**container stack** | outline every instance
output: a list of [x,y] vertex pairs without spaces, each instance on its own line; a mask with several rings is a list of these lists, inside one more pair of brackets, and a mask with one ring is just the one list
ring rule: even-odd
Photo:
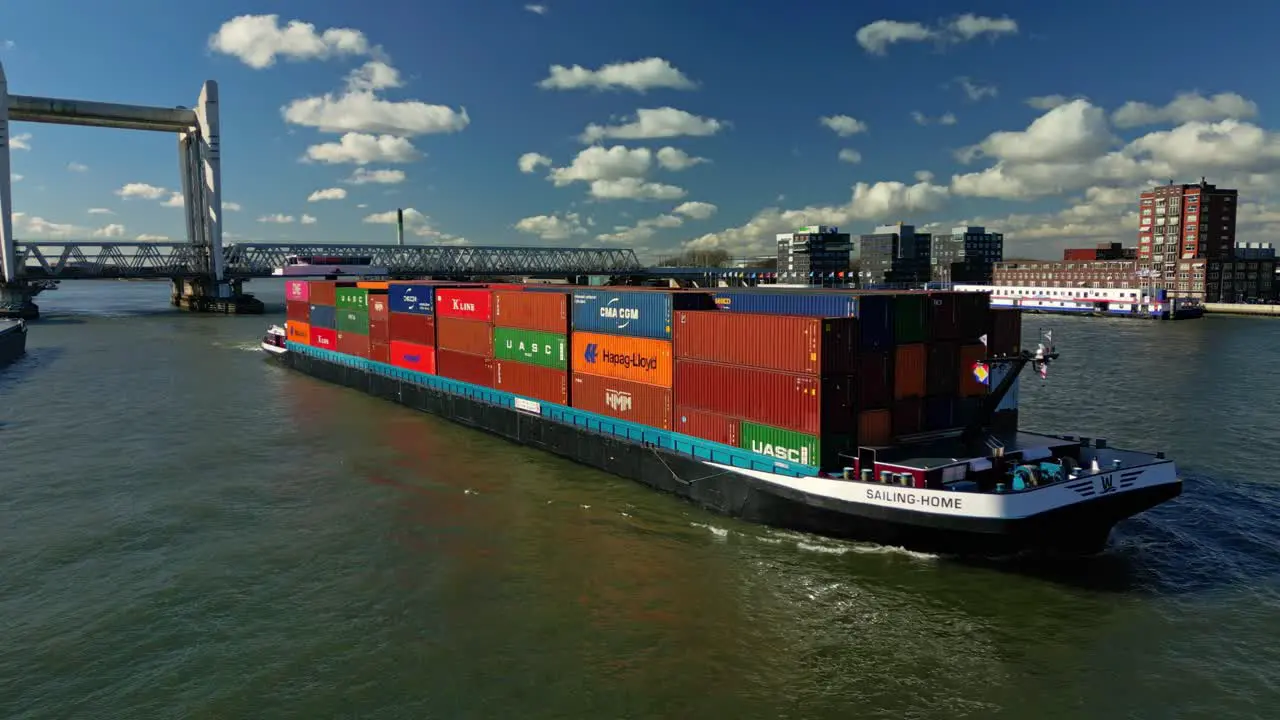
[[370,350],[369,359],[373,361],[386,364],[390,364],[390,324],[389,283],[378,283],[378,288],[369,287],[368,301]]
[[310,345],[310,286],[307,280],[288,280],[285,286],[286,312],[286,334],[288,342]]
[[309,333],[312,346],[331,351],[338,351],[338,346],[336,298],[337,283],[333,281],[310,281],[308,290],[310,307],[309,320],[310,324]]
[[[991,357],[998,357],[1016,355],[1022,351],[1022,316],[1019,310],[992,309],[990,313],[991,319],[991,330],[988,337],[988,344]],[[1016,430],[1018,423],[1018,400],[1020,377],[1014,379],[1011,389],[996,408],[991,422],[993,429],[1000,431],[1009,431]],[[996,389],[1010,369],[1008,365],[993,364],[990,369],[989,383],[986,389],[988,393]]]
[[676,409],[673,428],[679,432],[805,465],[834,464],[839,453],[851,449],[859,420],[855,376],[860,361],[858,319],[710,311],[675,312],[674,336]]
[[528,292],[512,289],[493,291],[493,346],[496,363],[494,374],[495,388],[532,399],[563,405],[569,405],[568,347],[569,343],[569,292]]
[[893,387],[892,432],[895,437],[920,433],[924,428],[924,399],[926,392],[926,382],[928,354],[928,316],[929,298],[921,293],[894,296],[894,382]]
[[487,288],[469,288],[441,287],[436,289],[435,301],[436,359],[436,371],[439,375],[464,382],[491,388],[495,386],[495,371],[492,291]]
[[344,354],[367,359],[371,357],[371,343],[369,333],[369,289],[357,287],[337,287],[335,293],[337,344],[337,351]]
[[427,374],[436,374],[435,307],[436,285],[420,282],[390,283],[388,290],[388,308],[389,362],[392,366]]

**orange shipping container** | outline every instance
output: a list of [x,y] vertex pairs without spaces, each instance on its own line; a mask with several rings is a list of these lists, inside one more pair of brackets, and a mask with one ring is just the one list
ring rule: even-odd
[[554,333],[560,335],[567,335],[569,331],[569,292],[524,292],[520,290],[502,290],[493,292],[493,322],[494,326]]
[[897,345],[895,349],[894,383],[894,398],[898,399],[923,397],[925,394],[927,353],[925,344],[921,343]]
[[975,363],[984,361],[987,354],[987,347],[981,343],[961,345],[959,351],[960,363],[958,383],[959,396],[967,398],[985,396],[988,391],[988,386],[977,381],[973,371]]
[[436,347],[445,350],[451,350],[484,357],[494,357],[493,326],[487,322],[440,316],[436,320]]
[[360,281],[356,283],[356,287],[362,289],[388,291],[389,287],[389,282],[385,281]]
[[292,320],[286,322],[287,341],[306,345],[310,345],[310,327],[308,324]]
[[893,438],[892,423],[892,413],[888,410],[868,410],[860,413],[858,420],[858,444],[864,446],[879,446],[891,444]]
[[572,337],[572,370],[576,373],[634,381],[667,388],[672,387],[672,346],[670,341],[647,338],[580,332],[575,332]]

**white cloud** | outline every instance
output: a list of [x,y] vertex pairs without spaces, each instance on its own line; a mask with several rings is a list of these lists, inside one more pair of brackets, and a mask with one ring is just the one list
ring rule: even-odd
[[86,211],[90,214],[99,215],[115,215],[114,211],[106,208],[91,208]]
[[987,97],[996,97],[998,94],[998,89],[992,85],[980,85],[973,82],[969,77],[956,77],[956,81],[970,101],[977,101]]
[[300,218],[300,223],[306,225],[311,224],[315,224],[318,219],[313,216],[307,214],[303,214]]
[[1222,93],[1206,98],[1195,92],[1185,92],[1178,95],[1164,107],[1155,107],[1146,103],[1129,101],[1112,114],[1112,121],[1118,128],[1126,128],[1159,124],[1176,124],[1189,122],[1234,119],[1240,120],[1255,118],[1258,114],[1257,104],[1235,93]]
[[524,9],[534,14],[543,15],[548,12],[548,6],[541,4],[525,4]]
[[985,36],[993,39],[1000,36],[1018,34],[1018,23],[1010,18],[994,18],[965,14],[946,22],[931,27],[919,22],[906,22],[890,20],[878,20],[860,28],[855,35],[857,42],[867,52],[874,55],[885,55],[889,46],[896,43],[933,41],[940,47],[948,44],[961,43]]
[[651,238],[661,229],[680,227],[684,221],[681,217],[670,214],[664,214],[654,217],[640,220],[633,226],[614,226],[614,232],[596,235],[600,242],[633,244],[646,241]]
[[9,147],[13,150],[30,150],[29,142],[33,136],[29,133],[13,134],[9,139]]
[[83,173],[89,170],[88,166],[74,161],[67,164],[67,169],[72,172]]
[[353,92],[368,91],[401,87],[403,83],[398,70],[389,64],[380,60],[370,60],[349,73],[346,80],[348,90]]
[[1071,99],[1059,94],[1031,97],[1026,100],[1026,104],[1034,109],[1043,110],[1049,110],[1071,101]]
[[184,208],[185,206],[183,194],[179,192],[173,192],[167,200],[162,203],[163,206],[173,208]]
[[843,162],[854,164],[861,162],[862,158],[861,154],[857,150],[845,148],[839,151],[837,158]]
[[594,71],[576,64],[571,67],[556,65],[550,67],[549,76],[537,84],[541,89],[562,90],[592,89],[596,90],[625,89],[643,93],[651,89],[662,88],[687,90],[695,88],[696,84],[664,58],[651,57],[640,60],[607,64]]
[[669,170],[682,170],[704,159],[694,158],[674,148],[662,148],[655,153],[646,148],[629,148],[620,145],[607,148],[601,146],[591,146],[581,151],[567,167],[553,168],[548,177],[558,188],[577,182],[590,183],[590,196],[600,199],[668,200],[679,199],[687,193],[677,186],[646,181],[645,177],[652,168],[656,157],[658,164]]
[[356,185],[373,184],[397,184],[402,182],[406,179],[406,175],[402,170],[388,169],[369,170],[359,166],[345,182]]
[[593,198],[609,200],[616,199],[647,200],[673,200],[682,198],[688,193],[683,189],[672,185],[645,181],[639,178],[628,177],[612,180],[596,180],[591,182],[590,193]]
[[368,203],[360,203],[355,206],[360,209],[364,209],[368,207]]
[[[462,245],[469,244],[466,238],[441,232],[432,225],[429,217],[413,208],[403,208],[405,231],[414,235],[425,238],[430,238],[435,244],[456,245]],[[397,223],[397,211],[392,210],[384,212],[371,214],[362,219],[364,223],[372,224],[393,225]]]
[[285,122],[315,128],[324,132],[344,133],[353,132],[387,134],[409,137],[427,134],[450,133],[461,131],[469,125],[470,119],[464,107],[458,110],[442,105],[434,105],[415,100],[390,101],[377,97],[372,91],[358,90],[339,95],[329,93],[319,96],[295,100],[282,109]]
[[535,235],[544,240],[564,240],[576,235],[586,234],[587,230],[583,226],[580,216],[576,213],[569,213],[562,215],[542,215],[527,217],[518,221],[514,227],[517,231],[528,234]]
[[347,198],[347,191],[343,188],[334,187],[315,191],[308,196],[307,202],[315,202],[333,200],[341,200]]
[[154,234],[144,234],[146,233],[136,236],[135,240],[139,242],[165,242],[170,240],[169,236]]
[[25,176],[18,174],[11,174],[11,180],[16,183],[22,180]]
[[847,115],[837,115],[835,116],[820,117],[820,123],[841,137],[845,137],[864,132],[868,129],[865,123]]
[[1098,153],[1112,142],[1104,111],[1082,100],[1077,100],[1054,108],[1035,120],[1025,131],[1002,131],[993,133],[976,146],[962,151],[963,159],[971,160],[978,157],[987,156],[1010,162],[1050,162]]
[[222,210],[229,212],[237,212],[242,210],[242,206],[238,203],[234,202],[224,201],[222,203]]
[[91,233],[92,237],[99,238],[120,238],[124,236],[125,232],[125,226],[121,224],[109,224],[101,228],[96,229]]
[[251,68],[262,69],[273,66],[278,57],[290,60],[307,60],[367,54],[370,49],[367,39],[360,31],[348,28],[330,28],[318,33],[312,24],[293,19],[281,28],[277,14],[263,15],[240,15],[226,22],[209,39],[208,44],[211,50],[236,57]]
[[655,155],[657,162],[662,168],[672,171],[681,171],[694,166],[710,162],[707,158],[690,156],[685,151],[671,147],[663,147],[658,150]]
[[115,194],[125,199],[130,199],[134,198],[150,200],[157,200],[169,192],[165,188],[143,183],[129,183],[115,191]]
[[716,119],[700,117],[672,107],[657,108],[637,110],[635,120],[621,125],[607,126],[596,124],[589,124],[580,137],[581,141],[590,144],[607,138],[620,139],[654,139],[686,136],[703,137],[714,135],[725,127],[726,123]]
[[529,152],[521,155],[518,160],[518,165],[519,169],[522,173],[529,174],[534,173],[540,167],[545,166],[550,167],[552,163],[552,159],[539,153],[533,152]]
[[293,215],[278,214],[269,215],[258,218],[258,222],[262,223],[283,224],[290,224],[296,221]]
[[378,135],[354,132],[344,133],[338,142],[322,143],[308,147],[303,160],[332,164],[352,164],[363,165],[376,162],[391,163],[407,163],[419,159],[419,154],[409,139],[388,134]]
[[926,170],[922,170],[914,172],[914,177],[918,183],[931,183],[935,176],[933,172]]
[[692,219],[703,220],[710,218],[718,209],[716,205],[710,203],[694,201],[690,201],[681,204],[672,210],[673,214],[683,215]]

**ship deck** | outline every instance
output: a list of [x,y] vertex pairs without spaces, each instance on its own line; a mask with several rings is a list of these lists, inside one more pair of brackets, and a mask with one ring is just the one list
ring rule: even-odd
[[[1080,436],[1043,434],[1023,431],[988,434],[1003,443],[1003,452],[1006,457],[1029,461],[1065,456],[1071,456],[1083,465],[1095,458],[1108,469],[1124,469],[1147,465],[1162,460],[1152,453],[1106,447],[1098,448],[1091,442],[1083,445]],[[928,470],[991,457],[993,453],[976,455],[960,441],[959,436],[950,436],[876,449],[876,462],[915,469]]]

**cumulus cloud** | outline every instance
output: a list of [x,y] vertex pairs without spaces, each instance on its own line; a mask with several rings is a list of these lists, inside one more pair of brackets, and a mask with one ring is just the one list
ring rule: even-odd
[[313,216],[307,214],[303,214],[300,218],[300,223],[305,225],[314,224],[317,222],[317,218]]
[[418,159],[419,155],[412,143],[406,138],[388,134],[378,135],[355,132],[347,132],[337,142],[323,143],[308,147],[303,160],[331,164],[351,164],[364,165],[377,162],[388,163],[407,163]]
[[307,199],[308,202],[315,202],[341,200],[347,198],[347,192],[344,188],[335,187],[317,190],[310,194]]
[[136,198],[150,200],[157,200],[169,192],[165,188],[151,185],[146,183],[128,183],[115,191],[115,194],[125,199],[131,199]]
[[835,115],[835,116],[820,117],[820,123],[841,137],[845,137],[867,131],[867,124],[847,115]]
[[582,142],[590,144],[607,138],[628,140],[671,138],[684,136],[697,137],[705,137],[715,135],[726,127],[726,123],[716,119],[700,117],[685,111],[670,107],[637,109],[635,119],[620,125],[607,126],[596,124],[589,124],[580,137]]
[[290,224],[295,222],[295,216],[277,213],[275,214],[259,217],[257,221],[261,223],[280,224]]
[[659,57],[651,57],[640,60],[607,64],[594,71],[579,65],[569,66],[551,65],[548,77],[538,83],[539,88],[553,90],[574,90],[587,89],[594,90],[625,89],[642,93],[648,90],[662,88],[667,89],[692,90],[697,85],[667,60]]
[[646,179],[655,164],[665,170],[680,171],[707,161],[702,158],[695,158],[676,148],[664,147],[655,152],[645,148],[629,148],[620,145],[612,147],[592,146],[581,151],[567,167],[552,168],[548,177],[558,188],[579,182],[588,184],[590,195],[598,199],[668,200],[679,199],[687,193],[681,188],[667,184],[652,182]]
[[328,28],[318,33],[314,25],[293,19],[281,27],[278,14],[262,15],[241,15],[227,21],[209,38],[208,45],[211,50],[234,57],[252,68],[263,69],[273,66],[278,58],[296,61],[324,59],[335,57],[362,55],[370,51],[369,43],[362,32],[349,28]]
[[525,4],[524,9],[529,12],[540,15],[545,15],[548,11],[548,7],[543,4]]
[[957,118],[952,112],[947,112],[936,118],[932,118],[919,111],[912,111],[910,115],[914,122],[919,125],[924,126],[935,124],[948,126],[957,124]]
[[993,85],[981,85],[974,82],[968,77],[960,76],[955,81],[970,101],[977,101],[987,97],[995,98],[998,94],[998,89]]
[[457,110],[444,105],[435,105],[416,100],[390,101],[377,97],[372,91],[357,90],[339,94],[327,93],[323,95],[295,100],[282,109],[285,122],[315,128],[324,132],[343,133],[352,132],[386,134],[409,137],[421,135],[459,132],[469,125],[470,119],[465,108]]
[[718,209],[716,205],[707,202],[690,201],[681,204],[673,209],[673,214],[682,215],[692,219],[703,220],[710,218]]
[[81,163],[75,162],[74,161],[67,164],[67,169],[72,172],[83,173],[88,171],[89,167]]
[[[454,245],[470,244],[466,238],[440,231],[433,224],[430,217],[411,207],[402,209],[405,231],[419,237],[431,239],[435,244]],[[363,218],[363,223],[385,225],[395,225],[398,220],[396,209],[383,212],[370,214]]]
[[9,147],[13,150],[30,150],[30,145],[29,143],[32,137],[30,133],[13,134],[9,139]]
[[615,226],[612,233],[597,234],[597,240],[608,243],[619,243],[631,245],[648,240],[654,236],[659,229],[680,227],[685,222],[681,217],[671,214],[663,214],[650,218],[643,219],[631,226]]
[[1148,125],[1181,123],[1233,119],[1241,120],[1255,118],[1258,114],[1257,104],[1235,93],[1225,92],[1207,98],[1193,92],[1180,93],[1169,103],[1159,108],[1146,103],[1131,101],[1126,103],[1112,114],[1112,121],[1119,129]]
[[107,208],[88,208],[88,214],[101,215],[115,215],[114,211]]
[[544,240],[565,240],[577,235],[585,235],[587,232],[578,213],[568,213],[564,214],[541,215],[522,218],[513,226],[518,232],[534,235]]
[[110,224],[101,228],[95,229],[92,233],[92,237],[97,238],[120,238],[124,236],[126,228],[121,224]]
[[881,19],[859,28],[855,35],[857,42],[867,52],[874,55],[885,55],[890,45],[899,43],[931,41],[941,46],[966,42],[982,37],[994,38],[1017,34],[1019,29],[1016,21],[1006,17],[992,18],[967,13],[948,21],[929,26],[919,22],[909,22]]
[[355,185],[374,184],[397,184],[402,182],[406,179],[406,175],[403,171],[394,169],[384,169],[370,170],[359,166],[345,182]]
[[837,156],[839,161],[853,164],[861,163],[862,157],[861,155],[857,150],[845,148],[839,151]]
[[543,166],[550,167],[552,163],[552,159],[544,155],[534,152],[529,152],[520,156],[518,160],[518,167],[521,173],[530,174],[536,172],[538,168]]

